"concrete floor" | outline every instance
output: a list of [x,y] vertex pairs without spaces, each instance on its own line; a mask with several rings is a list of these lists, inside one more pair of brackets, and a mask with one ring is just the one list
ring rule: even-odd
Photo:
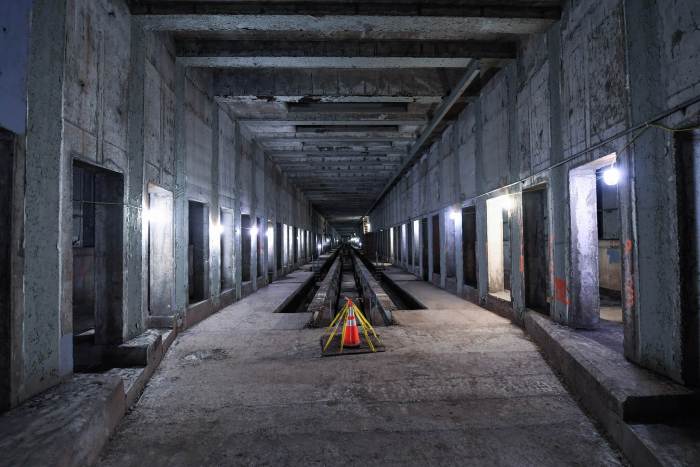
[[275,283],[225,309],[179,336],[133,410],[127,415],[102,454],[99,465],[345,465],[349,464],[394,465],[619,465],[623,462],[572,399],[524,333],[508,321],[424,282],[402,280],[402,284],[430,309],[395,313],[400,325],[380,329],[388,352],[328,358],[319,358],[319,329],[301,329],[308,314],[271,314],[295,283]]

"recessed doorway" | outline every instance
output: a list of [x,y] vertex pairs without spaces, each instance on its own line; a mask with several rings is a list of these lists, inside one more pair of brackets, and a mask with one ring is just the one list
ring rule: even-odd
[[542,313],[549,314],[549,280],[547,254],[547,248],[549,240],[547,197],[546,187],[539,187],[522,192],[523,221],[523,254],[522,265],[525,286],[524,295],[526,307]]
[[73,295],[74,371],[90,371],[103,367],[102,352],[104,346],[121,344],[123,340],[123,232],[124,189],[123,175],[100,167],[74,160],[72,175],[73,209],[72,213]]

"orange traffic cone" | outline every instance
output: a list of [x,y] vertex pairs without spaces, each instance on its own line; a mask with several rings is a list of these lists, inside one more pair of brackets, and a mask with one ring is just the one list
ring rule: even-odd
[[351,348],[360,346],[360,339],[359,330],[357,325],[353,306],[350,306],[346,320],[346,324],[345,329],[343,336],[343,346]]

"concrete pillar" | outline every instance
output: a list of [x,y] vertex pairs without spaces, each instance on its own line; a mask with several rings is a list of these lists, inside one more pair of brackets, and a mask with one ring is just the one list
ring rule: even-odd
[[[124,232],[125,244],[129,253],[125,256],[126,284],[126,292],[124,296],[124,340],[143,332],[147,309],[147,295],[144,291],[148,285],[148,267],[143,259],[148,240],[148,230],[143,228],[144,221],[143,217],[144,195],[146,188],[144,184],[144,119],[146,48],[145,33],[140,19],[131,17],[131,24],[128,114],[128,175],[125,181],[127,185],[124,222]],[[142,273],[133,273],[138,270]]]
[[482,303],[485,301],[488,294],[489,282],[488,263],[487,208],[486,199],[482,198],[478,198],[476,202],[476,219],[477,241],[476,249],[478,277],[477,281],[479,296]]
[[242,293],[242,270],[241,243],[242,233],[241,222],[240,165],[242,138],[240,124],[237,120],[234,124],[234,146],[235,150],[233,155],[234,159],[234,218],[234,281],[236,292],[236,299],[240,300]]
[[577,328],[592,329],[598,326],[599,318],[598,259],[597,206],[596,197],[596,171],[585,166],[571,171],[569,177],[569,191],[571,231],[571,248],[570,252],[573,277],[569,287],[571,304],[570,309],[569,324]]
[[175,266],[174,311],[179,314],[184,314],[188,301],[188,259],[187,255],[188,219],[188,209],[186,181],[185,140],[185,100],[186,70],[181,64],[177,64],[175,73],[175,173],[174,210],[174,248]]
[[214,309],[217,309],[220,302],[221,284],[221,236],[217,228],[221,224],[220,203],[220,184],[219,171],[221,154],[220,153],[220,138],[221,134],[220,123],[220,110],[218,104],[214,101],[212,113],[212,144],[211,167],[211,176],[212,184],[210,194],[209,221],[209,229],[210,233],[209,237],[210,265],[209,271],[210,277],[210,295]]
[[511,298],[511,304],[516,320],[520,321],[525,310],[524,273],[523,222],[522,193],[515,193],[511,195],[512,203],[510,227],[511,267],[510,276]]
[[[677,174],[676,159],[667,155],[672,144],[668,135],[659,131],[648,131],[634,143],[626,177],[634,204],[632,216],[635,221],[633,237],[623,238],[623,309],[626,321],[625,355],[646,367],[679,381],[683,380],[682,370],[683,352],[682,338],[683,334],[679,264],[679,244],[677,226],[678,210],[675,186]],[[629,125],[644,122],[667,107],[665,75],[660,68],[663,50],[660,46],[659,9],[666,5],[656,0],[625,0],[627,62],[630,94]],[[628,226],[623,225],[623,237],[628,233]]]
[[[549,179],[550,232],[548,250],[550,274],[549,278],[551,282],[550,287],[552,299],[550,305],[550,316],[553,320],[564,323],[568,322],[568,299],[569,227],[568,182],[567,169],[564,165],[550,170]],[[548,75],[550,114],[550,134],[551,142],[549,158],[552,164],[558,162],[563,159],[562,124],[565,120],[558,117],[562,115],[561,94],[561,24],[556,22],[547,33]]]
[[28,119],[26,144],[24,208],[24,235],[23,332],[18,338],[22,352],[18,396],[20,400],[37,393],[59,382],[61,378],[71,374],[73,367],[72,304],[69,278],[72,273],[70,224],[64,224],[65,213],[71,211],[71,205],[65,205],[61,194],[70,178],[70,154],[63,154],[63,95],[66,31],[66,1],[35,0],[32,15],[32,31],[28,80]]

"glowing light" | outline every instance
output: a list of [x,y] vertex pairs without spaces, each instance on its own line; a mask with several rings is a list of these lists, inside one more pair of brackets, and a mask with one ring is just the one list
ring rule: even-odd
[[268,238],[272,238],[274,234],[274,232],[273,227],[268,227],[267,232],[266,234]]
[[620,179],[620,171],[616,167],[612,166],[607,169],[603,171],[603,180],[606,185],[611,186],[617,185]]
[[143,212],[143,216],[144,222],[151,224],[157,225],[164,224],[167,220],[166,214],[162,210],[145,208]]
[[250,234],[252,238],[258,234],[258,228],[255,226],[254,226],[250,228]]
[[512,209],[513,205],[512,197],[507,195],[506,195],[499,197],[499,204],[501,208],[505,211],[509,211]]
[[225,230],[225,228],[223,224],[219,223],[217,224],[215,224],[213,228],[214,232],[220,236],[224,234]]
[[451,209],[449,214],[449,218],[455,222],[457,222],[461,220],[461,212],[455,209]]
[[319,244],[317,245],[319,250],[321,250],[323,245],[321,243],[317,243]]

